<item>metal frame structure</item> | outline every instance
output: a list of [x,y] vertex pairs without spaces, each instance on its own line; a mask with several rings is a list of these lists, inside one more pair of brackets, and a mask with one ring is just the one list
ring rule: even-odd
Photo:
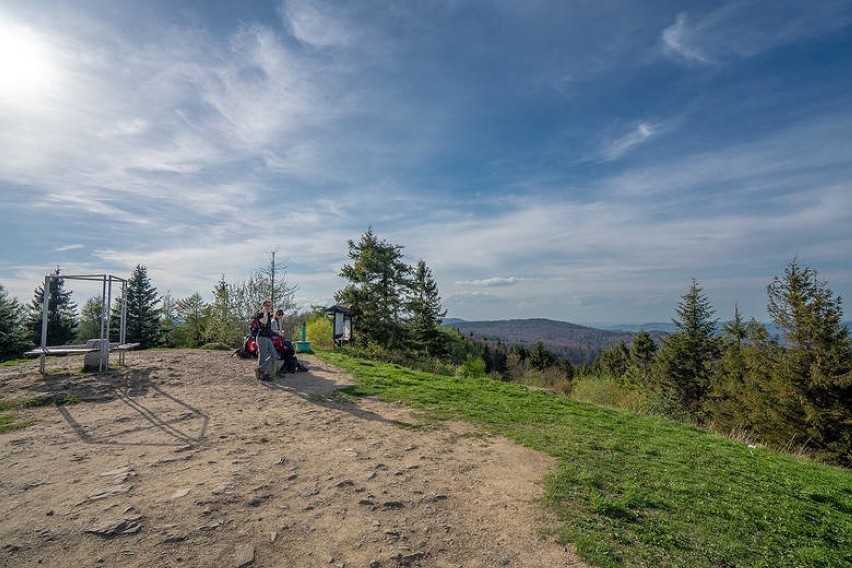
[[[44,375],[46,356],[51,353],[60,354],[93,352],[97,351],[99,355],[99,373],[109,369],[109,362],[110,344],[109,340],[110,330],[110,314],[109,309],[112,303],[113,291],[113,282],[121,282],[121,305],[119,347],[125,346],[126,334],[126,319],[127,307],[126,303],[127,287],[127,280],[108,274],[80,275],[67,275],[49,274],[45,276],[43,299],[43,310],[41,339],[40,372]],[[46,345],[48,325],[48,314],[50,291],[50,284],[53,279],[96,281],[102,281],[100,337],[96,347],[86,348],[51,348]],[[125,350],[119,348],[119,364],[124,365]]]

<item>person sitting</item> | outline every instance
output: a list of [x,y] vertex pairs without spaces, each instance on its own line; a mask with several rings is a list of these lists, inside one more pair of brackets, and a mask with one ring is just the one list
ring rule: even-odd
[[278,335],[283,338],[285,337],[283,326],[283,321],[284,313],[282,309],[277,309],[275,315],[271,323],[271,329],[274,335]]
[[272,339],[272,323],[273,319],[270,312],[272,306],[271,301],[267,300],[262,303],[259,310],[254,317],[257,323],[257,334],[255,340],[257,344],[258,352],[257,367],[255,373],[258,380],[269,381],[273,379],[272,375],[267,369],[275,369],[278,358]]

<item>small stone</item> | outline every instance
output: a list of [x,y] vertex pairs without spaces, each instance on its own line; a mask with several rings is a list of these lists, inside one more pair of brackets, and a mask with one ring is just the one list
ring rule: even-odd
[[184,497],[188,495],[190,491],[189,489],[183,488],[185,489],[180,489],[176,491],[175,492],[171,497],[172,500]]
[[104,523],[83,530],[87,533],[96,534],[100,536],[108,536],[133,534],[139,531],[141,527],[138,521],[141,517],[127,517],[104,522]]
[[242,544],[237,547],[235,568],[243,568],[254,563],[255,557],[255,547],[250,544]]

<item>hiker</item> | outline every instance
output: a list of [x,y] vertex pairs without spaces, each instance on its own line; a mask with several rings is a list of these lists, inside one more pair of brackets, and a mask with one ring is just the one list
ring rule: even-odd
[[271,323],[271,329],[273,333],[282,337],[285,338],[283,326],[283,320],[284,314],[283,309],[279,309],[275,311],[275,315]]
[[268,369],[275,369],[278,358],[272,339],[272,322],[274,321],[270,312],[272,305],[271,301],[265,300],[261,305],[260,310],[255,314],[254,319],[257,323],[256,341],[258,350],[258,355],[256,373],[257,379],[264,381],[270,381],[273,379],[272,374],[268,372]]

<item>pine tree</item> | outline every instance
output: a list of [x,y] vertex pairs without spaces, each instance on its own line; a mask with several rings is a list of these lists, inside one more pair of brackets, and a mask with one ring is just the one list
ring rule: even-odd
[[417,263],[413,270],[407,307],[410,316],[409,327],[412,339],[421,345],[426,346],[427,350],[434,355],[442,354],[439,329],[442,318],[446,315],[446,311],[442,307],[437,285],[431,271],[427,266],[425,261],[421,259]]
[[595,373],[601,376],[606,376],[617,379],[621,379],[626,372],[630,361],[630,352],[627,347],[625,342],[623,340],[617,344],[602,351],[594,361],[593,366]]
[[737,401],[739,411],[743,413],[742,417],[736,417],[732,427],[745,429],[755,434],[765,443],[779,447],[788,443],[791,439],[786,433],[787,429],[784,425],[783,410],[779,402],[787,397],[780,394],[789,388],[776,377],[783,350],[775,339],[771,337],[765,325],[752,318],[745,326],[745,335],[742,345],[742,355],[745,372],[742,389]]
[[543,342],[538,341],[529,352],[529,366],[540,371],[550,367],[556,366],[558,362],[558,357],[552,352],[546,349]]
[[775,376],[787,390],[780,404],[786,420],[796,431],[795,439],[813,446],[828,459],[847,464],[852,463],[852,348],[846,326],[842,324],[842,301],[829,290],[825,281],[821,281],[813,269],[800,266],[795,258],[786,269],[783,277],[776,277],[768,287],[769,300],[768,311],[781,333],[785,344],[785,349]]
[[209,317],[207,318],[204,333],[206,341],[226,344],[236,347],[243,336],[245,331],[245,325],[242,319],[238,317],[234,302],[234,297],[231,286],[225,280],[224,274],[213,290],[213,301],[208,308]]
[[[78,322],[77,317],[77,306],[71,298],[73,292],[64,290],[64,279],[59,277],[61,269],[57,267],[49,281],[46,345],[66,345],[75,339]],[[29,331],[31,341],[36,345],[41,345],[43,310],[44,285],[40,284],[34,291],[33,299],[29,307],[29,314],[26,324]]]
[[674,319],[675,331],[665,338],[656,360],[655,379],[661,382],[663,387],[671,392],[680,408],[694,414],[698,411],[699,407],[707,392],[714,363],[718,356],[718,343],[715,336],[716,319],[712,319],[714,311],[698,282],[694,278],[689,288],[678,305],[677,312],[680,319]]
[[160,337],[160,310],[158,306],[160,299],[148,276],[146,267],[138,264],[132,272],[127,284],[126,307],[126,342],[139,343],[141,348],[148,348],[158,345]]
[[91,339],[97,339],[101,337],[101,331],[103,315],[103,306],[101,297],[90,297],[84,304],[81,310],[80,319],[80,324],[78,330],[78,341],[81,343]]
[[336,301],[349,307],[355,313],[356,335],[363,343],[374,342],[386,348],[403,345],[405,338],[405,328],[403,324],[404,308],[404,293],[409,287],[410,267],[403,262],[402,246],[391,244],[377,237],[370,227],[357,244],[352,240],[348,241],[349,249],[348,256],[352,263],[342,267],[339,275],[350,283],[335,294]]
[[650,368],[653,362],[655,354],[657,350],[657,346],[650,334],[644,330],[640,330],[631,342],[630,353],[630,358],[631,364],[637,367],[643,372],[647,372]]
[[747,413],[744,408],[745,388],[748,371],[744,352],[747,333],[747,328],[737,305],[735,307],[734,318],[722,328],[719,340],[720,348],[720,356],[712,374],[707,396],[704,404],[709,416],[719,430],[724,432],[747,427]]
[[197,292],[188,297],[177,301],[176,306],[177,317],[183,322],[178,326],[182,329],[182,334],[186,339],[186,345],[190,347],[199,347],[204,344],[208,307],[198,292]]
[[0,361],[20,357],[28,347],[32,345],[24,323],[24,310],[15,298],[10,298],[4,287],[0,283]]
[[630,346],[628,365],[623,379],[626,384],[643,387],[648,387],[651,382],[651,370],[657,351],[657,346],[650,334],[644,330],[640,330],[633,339]]

